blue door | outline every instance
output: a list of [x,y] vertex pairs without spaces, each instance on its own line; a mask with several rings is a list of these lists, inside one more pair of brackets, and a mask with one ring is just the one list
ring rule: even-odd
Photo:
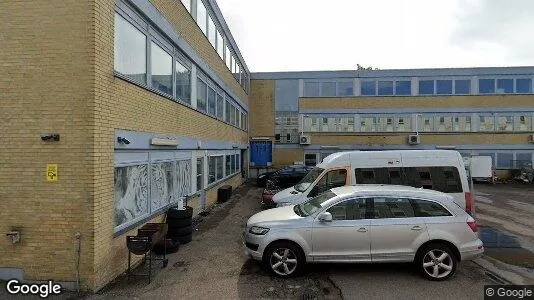
[[272,164],[272,141],[251,141],[250,146],[251,151],[250,154],[251,166],[262,167],[266,167]]

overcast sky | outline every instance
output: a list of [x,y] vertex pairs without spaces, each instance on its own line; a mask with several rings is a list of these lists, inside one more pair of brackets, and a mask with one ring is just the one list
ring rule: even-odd
[[534,65],[534,0],[328,0],[216,0],[251,72],[313,70],[354,70],[357,64],[385,69],[410,68],[501,66]]

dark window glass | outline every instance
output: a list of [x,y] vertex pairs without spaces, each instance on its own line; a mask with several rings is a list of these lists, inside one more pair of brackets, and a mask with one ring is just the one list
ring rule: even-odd
[[415,212],[415,217],[432,217],[447,216],[451,216],[451,213],[441,205],[435,202],[418,199],[412,199],[411,201],[413,205]]
[[513,164],[513,154],[511,153],[497,153],[497,168],[509,169],[512,168]]
[[393,81],[378,81],[378,95],[393,95]]
[[516,82],[516,92],[519,93],[532,93],[532,79],[517,79]]
[[436,83],[436,93],[439,94],[443,94],[447,95],[452,94],[452,80],[437,80]]
[[346,182],[346,169],[339,169],[330,171],[323,176],[309,194],[308,197],[313,197],[327,190],[337,187],[344,186]]
[[203,158],[197,158],[197,167],[196,171],[197,175],[197,191],[199,191],[203,189]]
[[215,116],[216,114],[216,92],[210,87],[208,87],[208,113],[211,115]]
[[136,81],[146,84],[146,78],[147,74],[146,65],[146,37],[144,34],[118,14],[115,14],[114,59],[114,67],[115,71]]
[[353,82],[338,82],[337,93],[338,96],[352,96],[354,95]]
[[422,187],[426,189],[431,189],[447,193],[460,193],[463,191],[460,177],[458,169],[455,167],[403,167],[404,177],[404,185],[407,185],[419,188]]
[[275,140],[276,142],[280,142],[280,134],[278,133],[276,134],[275,135]]
[[471,92],[471,80],[455,80],[455,94],[470,94]]
[[197,81],[197,108],[202,111],[206,112],[207,92],[207,87],[206,83],[205,83],[198,78]]
[[497,82],[497,93],[512,93],[514,92],[513,85],[513,79],[498,79]]
[[410,199],[398,198],[389,198],[375,197],[373,203],[373,213],[375,219],[384,218],[410,218],[415,216],[414,210],[409,200]]
[[321,96],[324,97],[332,97],[336,95],[336,83],[334,82],[322,82],[321,85]]
[[395,94],[398,95],[411,95],[411,81],[396,81],[396,90]]
[[224,100],[222,95],[218,94],[217,95],[217,102],[216,109],[217,113],[217,118],[221,119],[223,118],[224,106]]
[[362,81],[361,84],[361,95],[374,95],[372,96],[376,95],[376,90],[375,81]]
[[190,104],[191,77],[191,73],[190,70],[183,66],[180,62],[176,61],[176,97],[181,100]]
[[317,163],[316,158],[316,154],[305,154],[305,165],[308,166],[315,166]]
[[304,93],[305,97],[318,97],[319,95],[319,83],[317,82],[306,82],[305,84],[305,88]]
[[434,81],[432,80],[420,80],[419,83],[419,94],[422,95],[430,95],[434,94]]
[[335,205],[327,209],[327,212],[331,213],[333,220],[353,220],[366,219],[366,203],[365,199],[355,199],[353,200],[348,200]]
[[224,175],[223,174],[223,167],[224,169],[223,162],[223,156],[219,156],[217,157],[216,158],[216,167],[217,171],[216,174],[217,180],[222,179]]
[[230,123],[231,119],[231,112],[230,112],[232,108],[230,102],[228,101],[226,101],[225,108],[225,121],[228,123]]
[[226,155],[225,158],[226,162],[225,171],[225,175],[228,176],[232,174],[231,167],[231,155]]
[[360,169],[355,169],[356,184],[402,184],[402,173],[400,168],[362,168]]
[[216,161],[215,157],[208,157],[208,170],[209,168],[208,177],[208,184],[213,183],[216,179]]
[[495,93],[495,80],[493,79],[479,79],[479,94],[491,94]]

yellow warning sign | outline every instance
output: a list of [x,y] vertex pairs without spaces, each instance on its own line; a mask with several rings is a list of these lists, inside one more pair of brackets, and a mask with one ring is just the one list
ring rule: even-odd
[[46,182],[53,183],[58,182],[58,165],[56,164],[47,164],[46,169]]

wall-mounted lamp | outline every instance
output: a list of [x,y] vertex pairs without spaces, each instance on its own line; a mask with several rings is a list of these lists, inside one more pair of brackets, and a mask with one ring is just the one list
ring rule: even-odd
[[41,136],[40,136],[42,141],[59,141],[60,139],[60,135],[58,134],[53,133],[51,134],[41,134]]
[[117,140],[118,143],[121,144],[126,144],[126,145],[130,144],[130,141],[127,139],[123,137],[118,137]]
[[152,145],[167,146],[177,146],[179,145],[179,141],[177,139],[165,138],[153,138],[151,139],[151,143]]
[[11,237],[12,243],[13,244],[21,243],[20,242],[20,231],[14,229],[6,233],[6,236]]

